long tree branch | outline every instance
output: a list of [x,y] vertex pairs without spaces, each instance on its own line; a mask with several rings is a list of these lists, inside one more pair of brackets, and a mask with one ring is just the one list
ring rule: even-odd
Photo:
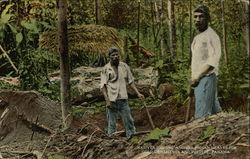
[[6,55],[6,57],[15,71],[18,73],[19,71],[18,70],[11,59],[8,55],[6,51],[5,51],[1,45],[0,44],[0,48],[4,55],[5,57]]

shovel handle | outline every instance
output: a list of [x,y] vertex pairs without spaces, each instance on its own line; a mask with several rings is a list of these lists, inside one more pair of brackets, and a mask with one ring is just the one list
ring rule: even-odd
[[152,118],[148,109],[146,105],[146,103],[147,102],[143,101],[143,104],[146,110],[147,115],[151,126],[153,130],[154,128],[155,130],[155,126],[153,122]]
[[186,124],[188,122],[190,114],[190,110],[193,99],[194,93],[194,88],[192,87],[190,87],[189,94],[189,104],[188,102],[187,108],[185,122]]
[[190,108],[192,103],[192,97],[189,97],[189,102],[187,108],[186,114],[185,123],[187,123],[189,119],[190,112]]

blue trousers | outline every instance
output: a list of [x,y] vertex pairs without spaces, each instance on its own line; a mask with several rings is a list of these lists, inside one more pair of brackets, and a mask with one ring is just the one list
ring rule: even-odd
[[128,104],[128,100],[126,99],[120,99],[114,102],[111,102],[111,107],[106,109],[107,118],[108,124],[108,130],[107,132],[109,135],[115,132],[116,130],[116,116],[118,112],[120,114],[123,121],[123,122],[125,129],[126,135],[128,138],[135,133],[134,121],[132,117],[130,109]]
[[196,119],[207,115],[215,114],[222,111],[222,110],[219,103],[217,95],[217,78],[215,74],[214,73],[210,75],[203,77],[200,81],[198,85],[195,89],[194,91],[195,97],[195,117]]

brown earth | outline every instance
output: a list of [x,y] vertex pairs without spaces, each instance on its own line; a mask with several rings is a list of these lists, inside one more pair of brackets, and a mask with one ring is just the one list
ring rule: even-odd
[[[186,106],[185,106],[181,108],[176,108],[174,104],[174,101],[169,101],[171,102],[167,102],[162,105],[158,107],[152,108],[148,108],[151,115],[153,121],[156,127],[163,129],[163,128],[175,125],[182,123],[184,123],[186,111]],[[103,130],[104,132],[107,126],[106,120],[106,116],[105,112],[103,112],[98,114],[93,115],[89,114],[85,114],[82,118],[76,118],[73,123],[74,127],[78,129],[79,128],[86,123],[91,123]],[[151,130],[151,126],[146,112],[145,108],[144,108],[140,110],[137,109],[132,111],[132,116],[133,116],[137,132],[138,131],[147,131]],[[119,115],[117,117],[117,131],[121,131],[124,130],[122,121]],[[191,115],[194,113],[193,108],[191,111]]]
[[[22,136],[23,141],[14,142],[1,144],[2,140],[0,138],[0,158],[31,158],[48,158],[48,156],[57,154],[69,157],[73,159],[79,159],[88,158],[92,159],[107,158],[132,158],[137,159],[141,158],[150,159],[184,159],[188,158],[195,159],[218,159],[222,158],[239,159],[244,159],[248,157],[249,140],[249,118],[246,114],[234,112],[226,113],[222,113],[205,118],[192,121],[187,124],[184,124],[186,109],[186,105],[176,109],[173,101],[169,101],[159,107],[149,108],[153,120],[156,127],[161,128],[169,127],[171,131],[170,135],[156,142],[144,142],[143,139],[151,129],[145,109],[139,110],[132,110],[133,115],[137,132],[143,132],[136,136],[138,141],[136,142],[129,141],[124,137],[124,133],[120,132],[123,128],[121,119],[119,117],[117,127],[119,133],[112,137],[108,137],[105,132],[106,126],[106,118],[105,113],[93,114],[87,113],[81,118],[74,119],[71,127],[66,131],[53,134],[46,134],[39,130],[30,129],[28,125],[22,124],[17,124],[16,129],[16,134],[9,137],[15,139],[15,136]],[[237,108],[236,110],[246,110],[247,102],[240,100],[234,103],[222,103],[223,110],[229,110]],[[208,125],[212,125],[216,128],[216,132],[208,139],[202,142],[196,140],[202,136],[204,131]],[[191,108],[191,115],[193,115],[194,108]],[[188,148],[197,146],[196,150]],[[237,137],[240,140],[236,141]]]
[[[166,127],[172,126],[184,123],[186,114],[187,104],[179,108],[176,108],[174,99],[173,101],[168,101],[162,104],[161,106],[153,108],[149,108],[150,113],[153,121],[156,127],[162,129]],[[106,120],[106,116],[104,112],[95,115],[87,114],[84,117],[80,118],[76,118],[74,121],[74,126],[77,128],[82,127],[80,126],[84,123],[92,123],[97,126],[102,130],[104,131],[107,126]],[[140,110],[132,110],[132,116],[133,116],[137,132],[138,131],[144,131],[151,130],[151,126],[146,112],[145,108],[144,108]],[[233,100],[229,102],[220,102],[221,104],[222,109],[226,111],[237,111],[246,112],[248,108],[248,102],[243,99],[239,99],[239,98]],[[121,131],[125,128],[123,128],[123,124],[121,119],[118,115],[117,124],[117,131]],[[193,115],[194,117],[194,102],[193,100],[190,110],[190,113],[191,119]]]

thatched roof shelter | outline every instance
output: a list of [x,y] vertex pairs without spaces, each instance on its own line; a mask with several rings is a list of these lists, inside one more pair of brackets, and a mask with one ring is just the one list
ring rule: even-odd
[[[69,27],[68,30],[69,53],[72,54],[78,55],[82,53],[101,54],[106,54],[108,49],[112,46],[117,46],[121,51],[123,55],[123,42],[118,32],[118,31],[113,28],[99,25],[82,25],[80,26]],[[46,32],[42,34],[39,40],[39,47],[55,53],[57,53],[57,31],[56,30],[52,31]]]

